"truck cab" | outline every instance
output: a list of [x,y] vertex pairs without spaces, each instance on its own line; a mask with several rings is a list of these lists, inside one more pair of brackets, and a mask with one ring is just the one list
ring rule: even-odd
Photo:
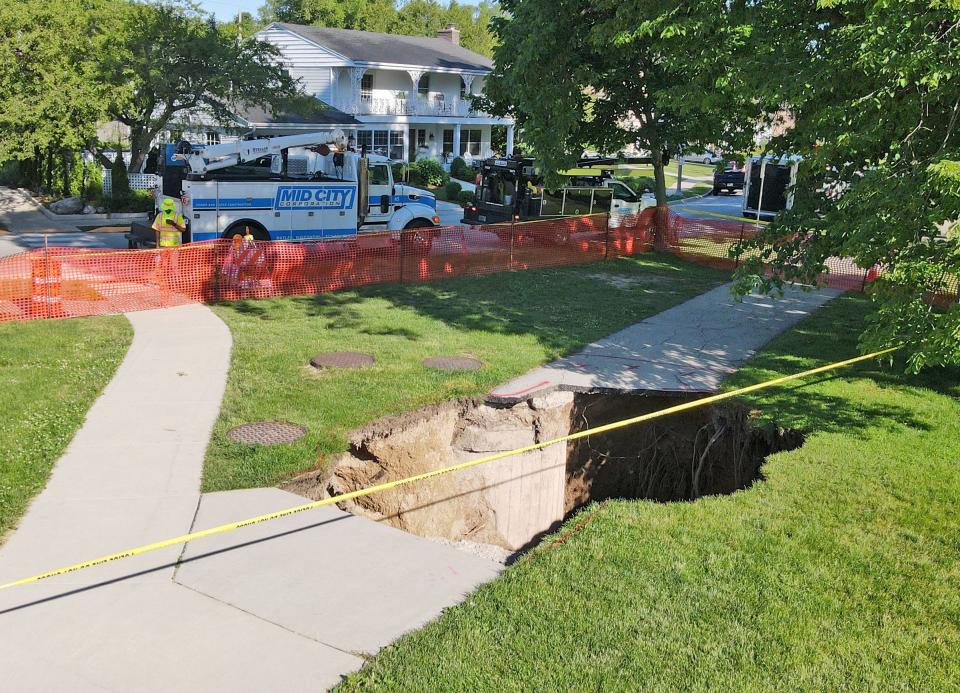
[[[227,238],[250,231],[256,240],[299,240],[347,237],[365,233],[432,227],[440,223],[433,194],[394,181],[389,158],[350,151],[327,144],[324,133],[261,139],[203,148],[181,143],[177,154],[163,172],[163,184],[157,191],[158,204],[162,197],[176,198],[189,227],[184,241],[201,241]],[[148,224],[134,224],[128,237],[131,247],[153,246],[155,237]],[[179,195],[170,195],[174,177],[179,185]]]

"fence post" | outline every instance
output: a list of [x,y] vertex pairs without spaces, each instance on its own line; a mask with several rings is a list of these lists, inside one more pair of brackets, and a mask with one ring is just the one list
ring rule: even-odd
[[43,272],[43,292],[44,318],[51,318],[51,304],[49,283],[50,271],[49,246],[48,243],[49,234],[44,234],[44,249]]
[[606,220],[606,225],[604,239],[604,261],[608,260],[609,254],[610,230],[610,221],[611,215],[609,211],[607,211],[605,216]]
[[399,234],[400,241],[399,246],[399,283],[403,284],[404,276],[404,247],[406,243],[405,234],[404,230],[400,229]]
[[515,219],[512,215],[511,220],[510,247],[508,271],[513,271],[514,261],[515,228]]
[[223,241],[216,241],[213,250],[213,283],[214,287],[213,298],[213,302],[217,305],[220,301],[220,274],[218,260]]

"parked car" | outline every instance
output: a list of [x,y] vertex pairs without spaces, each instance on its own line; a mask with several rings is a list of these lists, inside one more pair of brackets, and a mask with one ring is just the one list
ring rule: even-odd
[[701,163],[705,165],[714,165],[719,162],[723,161],[723,156],[714,152],[707,150],[699,153],[685,153],[682,157],[683,163]]
[[743,190],[745,182],[745,171],[734,163],[730,163],[721,171],[714,172],[712,194],[717,195],[725,190],[732,193],[736,190]]

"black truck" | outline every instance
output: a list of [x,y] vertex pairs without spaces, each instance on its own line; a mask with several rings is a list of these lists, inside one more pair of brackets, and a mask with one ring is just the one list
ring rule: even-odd
[[728,163],[724,169],[714,173],[713,180],[712,195],[718,195],[725,190],[732,193],[736,190],[743,190],[745,183],[745,171],[734,163]]
[[[537,172],[532,158],[489,158],[482,163],[473,201],[464,208],[464,222],[470,224],[492,224],[510,221],[606,213],[619,217],[638,213],[645,207],[654,204],[652,196],[634,192],[625,182],[614,179],[612,166],[616,163],[613,159],[582,158],[578,163],[579,173],[568,177],[564,186],[554,191],[544,190],[542,177]],[[598,167],[595,172],[586,170],[587,167]]]

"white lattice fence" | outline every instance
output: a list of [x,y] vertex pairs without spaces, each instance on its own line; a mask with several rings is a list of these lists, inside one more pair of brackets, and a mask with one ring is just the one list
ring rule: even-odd
[[[131,190],[153,190],[159,186],[161,181],[160,177],[154,174],[130,173],[128,175]],[[112,181],[109,169],[102,169],[103,191],[105,196],[112,196]]]

